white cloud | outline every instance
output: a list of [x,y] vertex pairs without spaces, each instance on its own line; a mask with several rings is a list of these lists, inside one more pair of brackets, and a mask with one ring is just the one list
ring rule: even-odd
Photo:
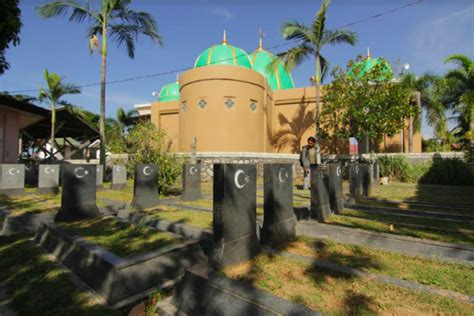
[[234,14],[229,10],[225,8],[216,7],[211,10],[211,14],[221,17],[227,20],[230,20],[234,18]]

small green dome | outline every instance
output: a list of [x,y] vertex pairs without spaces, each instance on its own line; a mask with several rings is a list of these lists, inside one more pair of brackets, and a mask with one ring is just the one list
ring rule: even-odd
[[202,53],[198,57],[195,62],[194,67],[196,68],[211,65],[234,65],[252,69],[252,64],[250,59],[248,55],[244,50],[229,44],[227,44],[225,32],[224,33],[224,38],[222,44],[213,46],[207,49]]
[[179,90],[180,87],[178,82],[176,80],[176,82],[168,84],[162,87],[160,91],[159,96],[158,98],[159,102],[164,102],[178,100],[180,95]]
[[[360,71],[359,76],[362,76],[367,73],[371,72],[373,68],[377,65],[377,66],[382,68],[381,69],[382,74],[380,78],[377,79],[381,80],[386,79],[391,79],[393,76],[393,72],[391,67],[389,63],[384,60],[380,58],[371,58],[370,55],[370,51],[368,51],[367,57],[365,60],[361,61],[354,66],[355,67],[360,67]],[[348,76],[353,77],[353,73],[352,69],[350,69],[347,74]]]
[[273,70],[269,70],[269,66],[275,58],[271,53],[265,50],[260,46],[251,56],[254,71],[258,72],[264,76],[273,90],[277,90],[294,88],[294,82],[292,77],[282,62],[278,62],[278,68]]

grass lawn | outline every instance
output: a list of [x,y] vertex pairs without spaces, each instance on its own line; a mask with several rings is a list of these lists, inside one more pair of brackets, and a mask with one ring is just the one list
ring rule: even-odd
[[53,212],[57,211],[60,205],[61,195],[55,195],[51,194],[43,195],[37,195],[29,193],[19,196],[10,197],[4,196],[0,196],[0,207],[3,207],[9,210],[11,215],[19,215],[37,213],[49,212]]
[[8,306],[21,315],[102,315],[126,315],[125,311],[114,311],[100,305],[86,293],[76,288],[70,280],[64,269],[60,267],[39,247],[29,239],[32,235],[22,234],[8,237],[0,236],[0,279],[7,290]]
[[337,263],[369,272],[387,275],[397,278],[459,292],[473,296],[474,294],[474,266],[468,266],[454,263],[440,262],[433,260],[413,257],[395,253],[382,251],[364,247],[341,244],[327,240],[298,237],[296,241],[284,245],[279,250],[291,253]]
[[213,213],[211,212],[207,212],[187,210],[179,209],[179,207],[169,206],[160,206],[160,210],[145,210],[146,214],[147,213],[153,218],[161,219],[172,222],[176,222],[193,226],[203,229],[211,229],[212,231]]
[[132,225],[128,223],[120,222],[111,218],[97,218],[95,219],[85,220],[69,223],[64,223],[60,224],[63,229],[75,233],[89,241],[105,248],[120,257],[124,258],[174,245],[183,242],[184,240],[169,233],[157,231],[147,227]]
[[228,268],[223,272],[229,277],[241,280],[285,299],[307,306],[312,309],[317,310],[329,315],[381,314],[390,315],[411,315],[444,314],[470,315],[474,314],[474,305],[463,303],[429,294],[417,292],[357,277],[351,277],[317,268],[311,264],[301,262],[290,258],[261,254],[252,261],[236,266]]

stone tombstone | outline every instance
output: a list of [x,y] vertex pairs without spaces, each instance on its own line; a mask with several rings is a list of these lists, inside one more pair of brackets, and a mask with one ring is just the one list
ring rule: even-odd
[[112,172],[112,180],[110,188],[112,190],[121,190],[127,187],[127,171],[126,166],[122,165],[113,165]]
[[209,262],[211,269],[220,270],[226,266],[239,263],[251,259],[260,251],[260,247],[256,230],[256,177],[257,173],[256,166],[252,164],[214,164],[213,191],[213,248]]
[[135,167],[134,190],[134,195],[132,200],[131,207],[138,209],[142,209],[149,208],[157,206],[160,202],[159,198],[158,177],[158,170],[156,164],[136,164]]
[[0,195],[8,195],[6,196],[15,195],[19,195],[24,193],[25,177],[25,166],[22,164],[0,164],[0,175],[1,179],[0,186]]
[[360,165],[357,163],[350,163],[349,166],[349,172],[350,184],[349,188],[350,196],[349,202],[353,204],[360,201],[362,194],[362,173],[360,169]]
[[320,222],[327,222],[331,214],[329,195],[325,173],[326,169],[325,165],[320,164],[318,165],[311,165],[311,195],[310,216]]
[[37,194],[55,194],[59,193],[60,165],[56,164],[55,165],[51,165],[45,164],[47,165],[39,165],[39,176]]
[[343,188],[343,167],[342,163],[338,162],[334,162],[332,163],[328,163],[329,192],[330,203],[331,209],[334,213],[338,214],[343,211],[344,207]]
[[364,197],[368,197],[371,196],[372,187],[374,182],[373,164],[369,163],[361,163],[360,165],[359,163],[361,173],[362,185],[362,193]]
[[376,185],[380,183],[380,166],[379,162],[375,162],[373,165],[374,171],[374,184]]
[[99,190],[103,190],[104,188],[103,184],[104,174],[104,166],[102,165],[96,165],[96,189]]
[[190,164],[186,163],[188,164],[183,165],[182,180],[182,190],[181,199],[184,201],[190,201],[197,200],[202,198],[201,185],[201,164]]
[[293,178],[292,173],[294,164],[264,164],[264,219],[263,226],[260,233],[260,240],[262,244],[276,246],[292,240],[295,238],[296,233],[295,229],[296,225],[296,221],[293,209]]
[[97,217],[101,214],[96,204],[96,165],[64,164],[62,166],[62,192],[61,205],[60,209],[56,215],[55,221],[60,222],[64,222],[77,220]]
[[38,171],[38,166],[34,163],[27,163],[29,164],[25,164],[25,185],[31,187],[37,187],[38,185],[39,178]]

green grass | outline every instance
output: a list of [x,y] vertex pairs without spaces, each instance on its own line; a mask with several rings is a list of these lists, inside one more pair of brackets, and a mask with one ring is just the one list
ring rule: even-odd
[[455,291],[473,296],[474,294],[474,266],[470,266],[453,263],[443,262],[428,259],[413,257],[395,253],[358,246],[340,244],[326,239],[313,239],[305,237],[298,237],[296,241],[288,243],[279,249],[291,253],[328,261],[333,262],[367,271],[390,276],[397,278],[416,282],[449,290]]
[[160,206],[160,210],[149,210],[145,211],[152,218],[162,219],[168,221],[172,222],[176,222],[193,226],[203,229],[211,229],[212,231],[213,213],[211,212],[207,212],[195,211],[179,209],[179,207],[169,206]]
[[120,257],[124,258],[151,251],[162,249],[183,242],[183,239],[166,232],[161,232],[144,226],[132,225],[128,223],[120,222],[111,218],[98,218],[96,219],[86,220],[69,223],[61,223],[61,227],[68,231],[75,233],[89,241],[105,248]]
[[224,272],[229,277],[243,281],[285,299],[304,305],[328,315],[364,315],[368,314],[403,315],[445,314],[470,315],[474,314],[474,305],[468,304],[437,296],[379,283],[373,280],[339,274],[320,269],[313,265],[289,258],[265,254],[261,254],[251,261],[241,265],[227,268]]
[[8,306],[21,315],[102,315],[127,315],[125,311],[114,311],[100,305],[84,292],[76,288],[69,278],[65,270],[56,264],[30,239],[31,235],[21,235],[6,237],[0,236],[0,279],[7,290],[7,295],[9,299]]
[[11,197],[4,196],[0,196],[0,207],[4,207],[11,212],[10,215],[21,215],[28,214],[49,212],[53,212],[57,211],[60,205],[61,195],[43,195],[28,194],[24,195]]

